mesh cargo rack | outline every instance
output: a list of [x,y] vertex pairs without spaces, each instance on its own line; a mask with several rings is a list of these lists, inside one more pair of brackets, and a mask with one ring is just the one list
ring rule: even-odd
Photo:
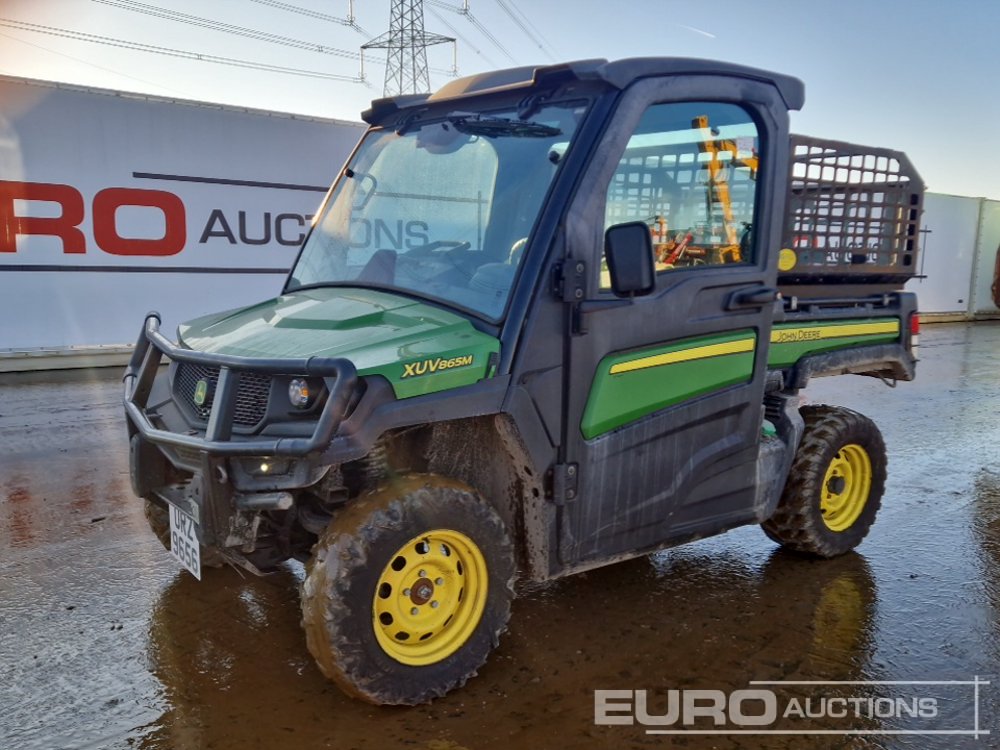
[[[901,152],[795,135],[791,136],[790,175],[783,240],[783,261],[778,282],[786,296],[820,297],[860,292],[880,293],[897,289],[915,275],[924,184],[908,158]],[[793,257],[786,250],[794,252],[794,266],[788,267]],[[856,287],[849,291],[844,285]]]

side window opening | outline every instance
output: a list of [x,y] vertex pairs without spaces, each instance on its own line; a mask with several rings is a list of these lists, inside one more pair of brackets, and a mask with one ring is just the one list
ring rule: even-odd
[[[759,146],[757,128],[748,112],[738,105],[713,102],[681,102],[654,105],[647,109],[630,140],[608,188],[604,227],[638,220],[649,225],[657,273],[732,263],[751,263],[754,259],[752,232]],[[605,262],[601,262],[601,289],[611,288]]]

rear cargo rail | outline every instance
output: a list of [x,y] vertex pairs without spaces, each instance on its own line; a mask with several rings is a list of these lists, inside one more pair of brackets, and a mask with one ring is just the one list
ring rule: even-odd
[[795,135],[791,136],[790,171],[778,282],[785,296],[816,297],[854,295],[842,285],[862,285],[856,292],[871,294],[898,289],[916,274],[924,182],[903,152]]

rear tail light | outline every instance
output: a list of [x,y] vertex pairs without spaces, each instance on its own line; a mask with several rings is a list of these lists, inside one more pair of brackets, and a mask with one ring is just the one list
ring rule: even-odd
[[913,313],[910,317],[910,352],[914,359],[918,359],[919,345],[920,319],[918,313]]

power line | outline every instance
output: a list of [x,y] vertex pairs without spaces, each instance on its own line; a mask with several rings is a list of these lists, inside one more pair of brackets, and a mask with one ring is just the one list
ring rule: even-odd
[[[361,53],[303,40],[284,36],[183,13],[160,7],[137,2],[133,0],[93,0],[91,1],[124,10],[140,13],[164,20],[169,20],[197,27],[243,37],[257,41],[261,41],[361,62]],[[435,73],[452,74],[451,70],[432,68]],[[346,80],[363,80],[363,70],[357,78],[342,77]]]
[[511,0],[496,0],[497,3],[505,13],[543,53],[547,55],[550,59],[556,60],[550,49],[547,49],[539,35],[532,31],[533,26],[527,18],[514,4]]
[[556,52],[554,47],[540,30],[535,26],[527,15],[522,11],[514,0],[505,0],[514,10],[522,18],[541,40],[549,52],[557,60],[560,56]]
[[468,0],[465,0],[463,6],[455,6],[440,0],[426,0],[427,4],[453,12],[463,16],[512,62],[516,64],[516,60],[502,43],[472,14],[469,5]]
[[476,54],[481,57],[492,67],[497,67],[494,61],[473,44],[440,14],[432,8],[429,11],[433,17],[450,31]]
[[365,83],[362,79],[318,71],[278,66],[250,61],[151,45],[54,27],[35,24],[0,17],[0,26],[103,45],[202,62],[208,62],[270,72],[355,83]]
[[356,20],[353,14],[353,0],[351,3],[351,9],[348,18],[344,19],[275,0],[249,0],[253,2],[306,16],[347,26],[357,31],[366,37],[371,35],[366,30],[356,23]]
[[467,9],[466,7],[452,5],[441,0],[425,0],[427,4],[436,6],[460,14],[464,13]]
[[190,15],[167,9],[127,0],[91,0],[93,2],[148,15],[165,20],[169,20],[252,39],[344,58],[356,60],[360,59],[359,53],[297,39],[291,38]]
[[467,10],[463,15],[485,36],[513,63],[517,63],[515,59],[510,53],[504,45],[500,43],[498,39]]
[[151,81],[120,72],[120,71],[97,64],[84,59],[55,50],[45,46],[33,43],[23,39],[0,32],[0,36],[10,39],[24,45],[30,46],[58,56],[66,58],[87,66],[107,72],[115,75],[181,95],[183,97],[188,97],[189,95],[182,91]]

